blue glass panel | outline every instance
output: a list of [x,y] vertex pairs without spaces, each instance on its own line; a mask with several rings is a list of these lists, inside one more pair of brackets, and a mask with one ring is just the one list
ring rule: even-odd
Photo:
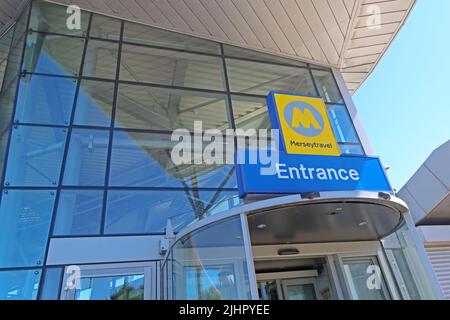
[[331,124],[337,140],[338,142],[342,142],[359,143],[359,140],[351,119],[347,110],[346,106],[342,105],[328,105],[328,112]]
[[5,184],[12,186],[55,186],[58,184],[66,140],[67,130],[60,128],[25,126],[15,126],[13,130],[8,159]]
[[342,154],[353,155],[363,155],[365,154],[363,149],[361,145],[357,144],[344,144],[340,143],[339,146],[340,150]]
[[170,219],[175,230],[180,230],[198,217],[202,217],[218,213],[236,206],[240,202],[236,199],[237,191],[205,191],[201,190],[169,191],[109,191],[108,195],[107,208],[105,231],[106,234],[127,234],[160,233],[164,232],[168,219]]
[[109,139],[109,130],[78,129],[73,129],[71,136],[68,154],[65,167],[63,185],[103,186],[105,181],[105,176]]
[[55,192],[47,190],[9,190],[3,192],[0,210],[1,231],[0,234],[0,267],[6,268],[13,267],[30,267],[41,265],[43,261],[48,238],[55,197]]
[[108,195],[105,234],[123,234],[160,233],[164,232],[168,218],[170,218],[175,229],[180,229],[195,219],[195,211],[193,205],[191,195],[187,194],[183,191],[110,191]]
[[46,76],[28,75],[25,77],[21,78],[15,117],[16,123],[31,123],[44,124],[67,125],[69,124],[77,83],[77,81],[73,79]]
[[62,190],[60,195],[55,226],[54,235],[94,235],[100,233],[100,224],[103,200],[103,190]]
[[234,174],[230,173],[232,166],[195,164],[181,165],[177,166],[172,162],[171,157],[172,148],[179,142],[172,142],[170,135],[154,134],[135,132],[115,132],[114,136],[110,177],[110,185],[115,186],[138,186],[161,187],[175,187],[179,188],[190,187],[207,187],[211,188],[224,186],[232,188],[236,186],[236,182]]
[[62,36],[50,35],[33,32],[28,35],[27,42],[27,48],[25,51],[24,64],[23,68],[29,72],[71,76],[75,76],[79,74],[83,52],[85,39]]
[[113,101],[114,87],[114,83],[88,80],[83,80],[80,85],[80,87],[75,114],[74,124],[79,125],[104,126],[109,127],[111,123],[111,113]]
[[41,270],[18,270],[14,271],[0,271],[0,300],[36,300],[41,273]]
[[39,300],[59,300],[59,295],[62,278],[63,268],[58,267],[56,268],[48,268],[45,273],[43,285],[40,296]]

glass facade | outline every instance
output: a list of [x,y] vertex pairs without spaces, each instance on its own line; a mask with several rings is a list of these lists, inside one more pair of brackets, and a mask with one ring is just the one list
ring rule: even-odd
[[[326,102],[336,135],[343,153],[364,154],[363,150],[331,70],[297,61],[256,52],[85,12],[81,16],[81,29],[69,30],[66,26],[66,7],[34,0],[15,25],[1,41],[1,45],[9,48],[8,58],[0,63],[2,74],[2,89],[0,93],[0,168],[2,173],[0,219],[0,278],[1,286],[0,297],[23,298],[36,298],[38,282],[46,262],[49,237],[123,235],[151,235],[164,233],[168,218],[177,232],[195,220],[232,208],[240,203],[234,167],[230,165],[175,165],[171,160],[170,151],[174,143],[169,139],[172,131],[179,128],[193,129],[193,120],[203,120],[203,129],[270,128],[265,99],[270,90],[281,90],[322,97]],[[202,281],[213,274],[219,280],[222,273],[231,274],[230,266],[224,265],[206,271],[195,267],[185,270],[185,276]],[[197,298],[204,294],[217,294],[200,290],[184,297]],[[51,272],[44,272],[46,289]],[[134,285],[139,279],[121,279]],[[107,294],[115,294],[121,291],[119,286]],[[96,284],[86,282],[83,291]],[[140,298],[137,288],[132,297]],[[20,284],[24,285],[23,291],[15,288]]]
[[179,240],[173,249],[172,257],[173,269],[173,298],[179,300],[244,300],[251,299],[250,288],[240,216],[237,216],[203,228]]

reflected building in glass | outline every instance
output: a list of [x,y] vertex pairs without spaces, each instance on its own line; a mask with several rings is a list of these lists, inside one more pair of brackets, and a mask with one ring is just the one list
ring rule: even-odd
[[[303,95],[321,97],[325,102],[333,131],[344,156],[369,156],[371,152],[347,88],[356,89],[363,78],[371,71],[372,65],[364,60],[365,54],[349,50],[353,65],[337,67],[331,48],[343,35],[333,37],[334,29],[327,25],[318,27],[330,33],[330,42],[313,39],[315,30],[299,31],[294,23],[287,27],[295,37],[286,34],[278,40],[272,38],[254,16],[262,13],[253,8],[247,23],[257,25],[249,42],[242,46],[225,36],[233,28],[251,31],[243,19],[216,16],[229,28],[222,30],[208,15],[215,15],[210,9],[239,11],[244,17],[253,1],[227,1],[190,8],[200,16],[191,20],[194,29],[210,29],[210,36],[194,37],[199,32],[175,32],[183,20],[174,21],[171,29],[158,27],[159,22],[176,18],[174,11],[162,4],[143,22],[145,10],[135,19],[94,8],[84,8],[79,13],[80,28],[67,28],[67,6],[41,1],[28,1],[1,38],[0,147],[1,193],[0,220],[0,299],[81,299],[85,300],[198,299],[428,299],[441,297],[420,244],[409,237],[408,254],[392,254],[381,240],[394,236],[409,217],[401,203],[381,202],[377,194],[324,196],[320,206],[297,195],[244,199],[239,197],[236,169],[233,165],[200,164],[178,165],[172,161],[171,152],[176,143],[171,138],[172,131],[181,128],[194,131],[194,121],[202,121],[203,129],[271,129],[265,98],[270,91],[294,92]],[[349,213],[357,218],[365,209],[364,204],[389,206],[398,216],[398,224],[376,237],[366,237],[364,221],[356,221],[334,234],[332,216],[321,210],[324,205],[347,203],[350,198],[359,206],[347,205]],[[266,7],[279,20],[291,14],[288,1],[276,1]],[[380,286],[374,290],[366,286],[367,270],[379,269]],[[330,10],[351,18],[354,13],[340,0]],[[67,285],[74,265],[81,278],[79,286],[74,288]],[[300,221],[293,213],[307,207],[307,213],[322,217]],[[294,47],[291,56],[278,52],[284,41]],[[306,33],[311,41],[305,48],[293,45]],[[251,43],[266,45],[274,50],[250,50]],[[352,233],[351,243],[336,235]],[[170,1],[172,7],[189,5],[182,1]],[[295,11],[312,9],[296,3]],[[317,14],[326,16],[329,12],[317,7]],[[322,241],[310,242],[309,234]],[[414,0],[403,9],[406,15]],[[214,30],[223,36],[212,36]],[[129,5],[136,9],[134,0]]]

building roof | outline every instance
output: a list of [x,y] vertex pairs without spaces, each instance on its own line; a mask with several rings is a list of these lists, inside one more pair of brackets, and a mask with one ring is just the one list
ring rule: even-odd
[[417,225],[429,225],[450,224],[450,168],[448,165],[448,159],[450,159],[450,140],[434,151],[424,163],[405,185],[398,193],[401,198],[408,204],[412,215]]
[[[415,3],[415,0],[122,0],[110,1],[88,0],[51,0],[47,1],[62,4],[75,4],[86,10],[165,29],[270,53],[328,66],[340,69],[350,91],[356,91],[373,70],[404,23]],[[0,25],[8,24],[14,14],[13,2],[28,0],[5,0],[0,3],[0,12],[10,12],[5,15],[0,15]],[[379,12],[379,26],[371,25],[378,20],[371,14]]]

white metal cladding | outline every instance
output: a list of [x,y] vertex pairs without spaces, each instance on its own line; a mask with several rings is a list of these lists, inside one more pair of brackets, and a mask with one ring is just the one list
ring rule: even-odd
[[[320,64],[340,69],[350,92],[354,92],[370,74],[398,32],[413,7],[415,0],[46,0],[50,2],[65,4],[75,4],[86,10],[200,37]],[[379,12],[379,27],[368,27],[368,22],[377,22],[372,14]]]
[[450,245],[446,246],[434,247],[426,247],[427,252],[434,271],[438,279],[438,281],[441,287],[446,299],[450,300]]

